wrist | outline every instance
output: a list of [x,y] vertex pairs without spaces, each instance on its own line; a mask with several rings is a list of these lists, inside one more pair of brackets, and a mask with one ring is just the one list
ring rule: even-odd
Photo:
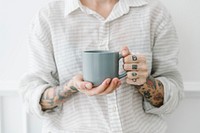
[[69,92],[69,91],[73,93],[78,92],[78,90],[76,86],[75,88],[75,83],[73,79],[72,79],[68,82],[67,82],[63,85],[64,91],[65,92]]
[[141,95],[154,106],[158,107],[162,105],[163,104],[164,96],[164,88],[161,81],[158,80],[151,76],[147,76],[149,77],[147,78],[146,83],[142,84],[144,85],[136,86],[136,87]]

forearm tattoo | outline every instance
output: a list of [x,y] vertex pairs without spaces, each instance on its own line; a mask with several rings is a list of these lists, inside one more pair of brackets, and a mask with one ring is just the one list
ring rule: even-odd
[[74,86],[73,85],[71,81],[68,83],[63,84],[65,85],[59,86],[48,88],[46,89],[42,95],[40,102],[41,105],[43,110],[45,110],[52,109],[65,102],[68,96],[69,96],[73,93],[77,92],[79,90]]
[[159,107],[162,105],[163,105],[164,95],[164,87],[162,83],[163,82],[159,82],[161,81],[155,79],[151,76],[149,76],[146,81],[146,83],[140,86],[138,86],[136,87],[140,90],[139,91],[147,100],[148,101],[154,106]]

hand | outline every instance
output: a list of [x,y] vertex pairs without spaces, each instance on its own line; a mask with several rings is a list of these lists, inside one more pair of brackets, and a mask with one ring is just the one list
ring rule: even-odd
[[123,60],[124,62],[124,66],[123,66],[125,71],[127,71],[127,77],[126,81],[128,84],[137,85],[143,85],[145,83],[148,76],[148,69],[145,56],[141,54],[137,54],[137,55],[133,53],[130,52],[128,48],[128,46],[127,48],[126,46],[122,48],[121,53],[124,58]]
[[80,92],[85,93],[85,94],[90,96],[97,95],[105,95],[111,93],[118,88],[121,84],[121,83],[120,79],[116,78],[111,79],[109,78],[105,79],[102,84],[98,86],[93,88],[92,83],[83,81],[83,77],[82,74],[77,74],[79,75],[74,76],[72,82],[73,80],[73,83],[74,87],[78,89]]

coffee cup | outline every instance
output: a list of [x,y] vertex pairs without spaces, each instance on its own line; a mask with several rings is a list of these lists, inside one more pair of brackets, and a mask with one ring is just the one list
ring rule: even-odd
[[109,78],[113,79],[112,78],[118,77],[120,79],[126,76],[127,74],[127,72],[125,71],[121,74],[119,74],[119,62],[123,57],[119,52],[115,52],[106,50],[92,50],[88,51],[83,51],[82,55],[83,59],[82,57],[83,77],[84,81],[92,82],[93,86],[99,86],[105,79]]

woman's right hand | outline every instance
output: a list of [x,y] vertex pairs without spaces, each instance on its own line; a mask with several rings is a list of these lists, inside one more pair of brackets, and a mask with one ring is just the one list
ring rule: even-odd
[[73,84],[72,90],[73,88],[73,87],[80,91],[80,92],[85,93],[85,94],[90,96],[99,95],[105,95],[111,93],[115,90],[121,85],[121,81],[117,77],[112,79],[108,78],[104,80],[102,84],[96,87],[93,87],[92,83],[91,82],[87,82],[83,80],[83,75],[81,74],[77,74],[79,75],[74,76],[72,80]]

